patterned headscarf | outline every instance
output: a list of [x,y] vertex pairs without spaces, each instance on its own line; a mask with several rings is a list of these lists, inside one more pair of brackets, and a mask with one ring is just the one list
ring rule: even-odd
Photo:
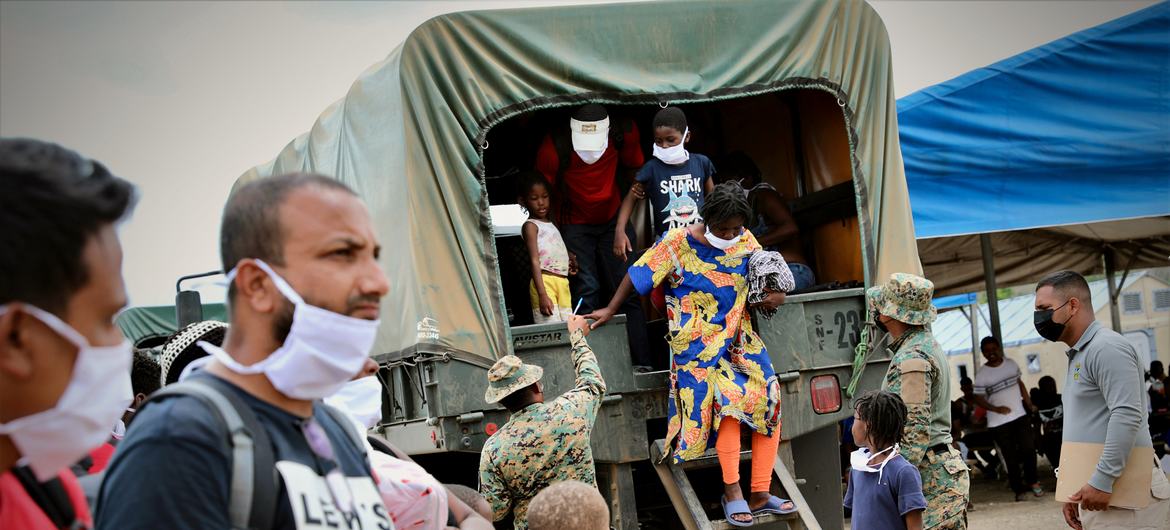
[[[749,289],[748,300],[749,305],[763,301],[767,295],[766,289],[771,291],[786,292],[792,291],[795,287],[795,281],[791,271],[780,253],[772,251],[756,251],[750,258],[748,269],[748,285]],[[757,309],[762,316],[769,319],[776,313],[776,309],[761,308]]]

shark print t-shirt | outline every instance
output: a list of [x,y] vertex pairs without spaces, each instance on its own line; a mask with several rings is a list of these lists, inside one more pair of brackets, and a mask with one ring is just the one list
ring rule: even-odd
[[669,230],[700,222],[699,209],[703,203],[705,183],[715,175],[715,169],[710,159],[701,154],[691,153],[689,159],[684,163],[677,165],[669,165],[656,158],[650,159],[637,173],[636,180],[644,185],[653,219],[654,236],[656,240]]

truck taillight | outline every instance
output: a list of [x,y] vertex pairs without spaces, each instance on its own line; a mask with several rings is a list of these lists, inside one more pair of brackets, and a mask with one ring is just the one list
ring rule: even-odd
[[836,375],[830,374],[813,377],[811,380],[811,397],[814,411],[819,414],[826,414],[836,412],[840,410],[842,404],[840,386]]

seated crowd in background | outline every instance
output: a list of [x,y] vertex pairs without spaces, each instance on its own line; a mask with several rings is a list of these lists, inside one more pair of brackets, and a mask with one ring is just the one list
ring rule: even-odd
[[1167,386],[1170,381],[1165,372],[1162,361],[1155,360],[1150,363],[1150,367],[1147,374],[1146,387],[1149,398],[1150,413],[1149,422],[1151,435],[1159,458],[1167,454],[1167,445],[1170,441],[1170,390]]
[[1051,466],[1055,468],[1059,466],[1064,418],[1063,413],[1062,396],[1057,391],[1056,380],[1051,376],[1040,377],[1037,387],[1030,390],[1032,404],[1037,408],[1034,422],[1035,428],[1035,435],[1039,441],[1037,445],[1039,452],[1045,456]]
[[964,460],[973,461],[985,477],[994,479],[998,477],[999,456],[995,449],[994,441],[987,427],[986,410],[975,402],[973,381],[968,376],[960,379],[962,395],[951,404],[952,434],[959,444]]

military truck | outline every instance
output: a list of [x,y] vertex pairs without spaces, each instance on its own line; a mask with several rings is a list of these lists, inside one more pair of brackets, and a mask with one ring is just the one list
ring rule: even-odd
[[[312,170],[345,181],[365,199],[386,247],[382,260],[392,284],[374,353],[386,383],[383,422],[374,430],[415,457],[445,481],[476,485],[477,452],[509,414],[484,402],[486,371],[497,357],[513,353],[545,368],[546,394],[555,395],[574,383],[566,329],[562,324],[527,325],[526,260],[517,261],[516,225],[505,220],[516,200],[512,176],[530,167],[543,134],[567,122],[568,112],[587,102],[600,103],[641,127],[643,152],[650,153],[650,117],[661,107],[674,104],[685,109],[694,139],[687,148],[714,158],[732,151],[746,151],[789,202],[801,230],[803,249],[821,284],[811,292],[790,295],[774,319],[756,321],[783,386],[783,443],[777,463],[777,490],[798,501],[800,516],[759,521],[776,526],[842,529],[839,421],[852,414],[845,389],[856,373],[860,388],[877,388],[888,358],[855,359],[855,345],[869,333],[862,288],[896,271],[920,272],[898,142],[888,36],[878,15],[862,1],[745,0],[718,2],[666,2],[467,12],[439,16],[421,25],[384,60],[363,73],[344,98],[325,110],[309,132],[295,139],[271,161],[246,172],[236,184],[281,173]],[[722,528],[728,523],[716,520],[719,480],[714,456],[683,466],[661,464],[668,372],[633,373],[621,316],[589,336],[609,388],[592,439],[601,490],[610,503],[615,528]],[[665,367],[662,323],[648,324]]]

